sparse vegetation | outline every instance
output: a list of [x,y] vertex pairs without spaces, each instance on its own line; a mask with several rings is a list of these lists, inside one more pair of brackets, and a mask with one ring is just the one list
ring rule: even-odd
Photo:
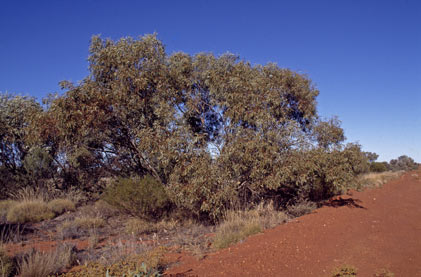
[[360,183],[363,188],[381,187],[386,183],[392,180],[399,178],[404,172],[405,171],[397,171],[391,172],[393,171],[386,171],[388,172],[374,173],[368,173],[360,175],[359,178]]
[[223,221],[216,227],[216,232],[212,246],[218,249],[225,248],[244,239],[249,236],[260,232],[267,228],[273,227],[288,220],[288,216],[282,212],[274,210],[272,204],[266,205],[266,206],[262,203],[255,208],[247,211],[228,211],[225,216]]
[[297,217],[310,213],[317,208],[317,204],[316,203],[305,200],[302,200],[292,205],[288,205],[287,208],[287,213],[293,217]]
[[129,220],[128,220],[125,225],[127,233],[136,236],[142,234],[146,234],[155,232],[158,230],[158,226],[152,222],[150,222],[140,219],[134,218]]
[[354,266],[350,265],[344,265],[342,266],[337,268],[333,271],[331,276],[334,277],[348,277],[357,276],[357,270]]
[[12,260],[6,253],[5,249],[4,249],[2,244],[0,242],[0,277],[10,277],[14,269],[14,265]]
[[62,270],[69,266],[73,264],[73,246],[68,245],[64,245],[59,246],[56,250],[49,252],[45,252],[33,251],[22,258],[18,265],[18,270],[19,276],[26,277],[43,277],[48,276],[52,274],[58,273]]
[[395,277],[395,274],[387,269],[382,269],[380,270],[374,274],[374,277]]

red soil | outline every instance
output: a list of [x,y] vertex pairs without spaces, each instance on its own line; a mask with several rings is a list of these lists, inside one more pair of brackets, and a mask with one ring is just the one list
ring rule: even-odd
[[358,276],[373,276],[382,269],[387,269],[397,276],[421,276],[421,170],[405,174],[399,179],[386,184],[383,188],[356,192],[338,199],[308,215],[298,218],[293,221],[249,238],[244,242],[212,254],[200,261],[192,257],[181,254],[174,257],[181,263],[166,272],[168,276],[313,276],[330,276],[334,268],[346,264],[354,266],[358,269]]

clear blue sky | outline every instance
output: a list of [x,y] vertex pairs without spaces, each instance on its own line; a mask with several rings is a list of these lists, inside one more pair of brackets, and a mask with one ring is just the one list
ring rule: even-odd
[[59,92],[58,82],[62,80],[79,81],[88,74],[87,67],[88,48],[91,36],[97,34],[114,39],[156,32],[166,46],[167,52],[182,51],[192,54],[204,51],[222,54],[228,51],[254,63],[264,64],[271,62],[309,75],[321,93],[318,99],[319,114],[325,118],[336,114],[341,119],[348,141],[357,141],[362,144],[365,151],[372,151],[380,154],[379,160],[389,160],[405,153],[421,163],[421,0],[375,0],[241,1],[173,1],[124,1],[54,0],[46,1],[0,0],[0,91],[30,95],[40,99],[50,92]]

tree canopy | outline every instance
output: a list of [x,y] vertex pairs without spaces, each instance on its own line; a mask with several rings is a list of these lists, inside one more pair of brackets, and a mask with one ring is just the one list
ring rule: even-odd
[[[180,52],[168,55],[162,42],[154,35],[147,35],[138,39],[126,38],[115,41],[94,36],[90,45],[89,74],[78,85],[65,81],[60,84],[66,91],[64,95],[50,98],[44,111],[33,99],[3,97],[0,104],[1,138],[1,167],[16,169],[30,152],[26,167],[41,173],[46,169],[30,167],[35,158],[55,169],[50,174],[61,176],[65,186],[75,185],[87,190],[97,189],[98,179],[107,176],[151,176],[164,186],[172,202],[179,208],[198,216],[218,217],[226,207],[251,205],[269,197],[277,200],[281,204],[300,197],[319,199],[338,192],[355,181],[355,175],[368,170],[368,160],[375,157],[365,155],[357,144],[344,145],[345,136],[337,118],[323,120],[318,116],[316,99],[319,93],[308,77],[272,64],[254,65],[231,54],[217,56],[207,53],[192,55]],[[21,143],[28,131],[31,135],[26,144]]]

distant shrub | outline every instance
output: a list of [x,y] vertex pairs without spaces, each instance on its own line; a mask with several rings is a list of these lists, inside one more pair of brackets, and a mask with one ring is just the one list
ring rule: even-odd
[[418,168],[419,164],[416,163],[412,158],[405,155],[402,155],[396,159],[392,159],[389,164],[390,164],[390,168],[394,171],[404,170],[407,171],[411,170],[415,170]]
[[4,248],[0,245],[0,277],[6,277],[11,276],[14,266],[12,259],[8,256]]
[[11,207],[7,214],[7,221],[14,223],[26,223],[30,222],[33,223],[53,218],[55,214],[49,209],[48,204],[41,200],[25,200],[16,204]]
[[370,165],[370,171],[373,172],[383,172],[388,171],[388,166],[387,162],[372,162]]
[[125,212],[135,216],[150,220],[153,219],[155,220],[161,217],[168,212],[170,205],[170,201],[168,196],[165,191],[164,186],[158,181],[149,175],[142,178],[137,177],[133,178],[122,178],[115,181],[111,186],[107,188],[103,195],[103,200]]
[[48,203],[48,206],[52,212],[53,212],[57,215],[63,214],[64,212],[71,211],[75,211],[75,205],[71,200],[67,199],[54,199]]

